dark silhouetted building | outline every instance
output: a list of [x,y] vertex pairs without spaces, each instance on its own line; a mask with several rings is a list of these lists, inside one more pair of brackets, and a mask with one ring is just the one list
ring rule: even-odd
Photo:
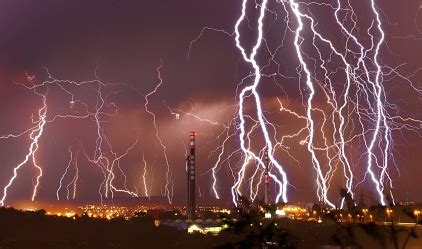
[[189,142],[190,149],[190,153],[187,157],[187,185],[188,189],[187,206],[187,215],[189,219],[191,219],[195,218],[196,206],[195,196],[196,192],[195,189],[196,185],[195,180],[195,160],[196,162],[195,153],[195,141],[196,133],[194,132],[190,132],[190,144]]

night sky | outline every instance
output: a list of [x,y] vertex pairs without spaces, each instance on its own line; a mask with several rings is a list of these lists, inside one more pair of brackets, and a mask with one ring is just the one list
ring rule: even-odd
[[[1,0],[0,6],[0,134],[19,133],[33,126],[31,116],[36,117],[42,104],[41,97],[18,83],[28,86],[48,80],[48,72],[56,79],[80,82],[98,79],[107,83],[125,83],[121,86],[105,88],[104,95],[111,95],[107,101],[115,103],[107,111],[117,113],[112,117],[104,117],[104,130],[116,154],[121,154],[138,139],[137,143],[127,156],[120,161],[120,167],[127,176],[126,184],[128,189],[144,193],[140,181],[143,169],[142,150],[147,164],[147,184],[151,195],[162,195],[166,168],[161,148],[156,138],[151,116],[144,110],[145,96],[159,83],[156,70],[162,61],[161,74],[163,83],[156,93],[149,97],[149,109],[155,113],[160,135],[167,149],[171,172],[171,185],[174,189],[174,198],[183,200],[186,192],[185,155],[189,131],[198,131],[197,178],[200,201],[206,202],[213,199],[211,170],[218,157],[217,147],[224,141],[224,127],[229,125],[231,134],[240,121],[231,119],[235,116],[237,100],[236,89],[238,84],[249,84],[251,79],[241,80],[252,71],[237,50],[232,32],[240,12],[241,1],[202,0],[198,1],[127,1],[95,0],[57,1]],[[381,49],[380,59],[383,65],[389,66],[410,79],[405,80],[385,68],[384,88],[389,105],[386,109],[390,115],[422,120],[421,88],[422,78],[421,52],[422,48],[422,13],[419,1],[411,0],[402,2],[377,0],[377,4],[387,38]],[[292,32],[286,30],[285,13],[280,3],[270,0],[264,28],[266,44],[271,51],[280,46],[269,66],[261,72],[266,75],[277,74],[263,78],[258,89],[268,121],[276,125],[278,141],[283,135],[293,133],[306,125],[304,121],[279,110],[279,103],[305,116],[306,85],[298,79],[299,60],[295,57]],[[43,172],[36,201],[55,202],[60,178],[69,162],[69,146],[74,153],[79,150],[79,176],[75,202],[81,201],[100,202],[98,189],[103,179],[102,171],[85,158],[83,151],[92,157],[96,142],[96,126],[92,119],[70,119],[60,118],[46,125],[36,157]],[[422,187],[421,122],[409,122],[420,129],[406,130],[393,130],[390,169],[396,199],[422,201]],[[317,201],[315,180],[316,174],[311,164],[309,152],[299,143],[306,138],[305,134],[285,142],[284,149],[277,152],[276,157],[285,167],[291,185],[288,191],[290,201]],[[21,137],[0,140],[0,189],[2,190],[13,173],[13,167],[23,160],[30,144],[29,132]],[[36,172],[30,161],[20,169],[18,178],[9,190],[7,204],[20,200],[30,200]],[[47,93],[48,116],[82,112],[81,106],[70,107],[71,97],[56,86],[38,90]],[[333,21],[331,8],[312,6],[303,10],[311,13],[321,26],[320,30],[339,45],[345,44],[345,40]],[[225,162],[218,173],[218,189],[223,200],[231,201],[230,189],[234,180],[228,167],[238,167],[240,156],[235,154],[229,165]],[[363,180],[365,163],[362,141],[352,141],[347,146],[357,183]],[[357,33],[365,44],[370,44],[370,39],[365,33],[371,23],[369,5],[357,0],[351,1],[359,19]],[[243,44],[250,50],[256,36],[256,6],[251,3],[248,7],[249,18],[241,27]],[[90,111],[94,111],[97,95],[96,84],[69,88],[76,98],[86,103]],[[339,197],[339,189],[343,184],[340,165],[333,178],[329,196],[336,201]],[[375,202],[372,184],[365,182],[355,188],[357,194],[362,189],[370,202]],[[227,144],[226,156],[239,149],[238,134],[233,136]],[[261,65],[266,65],[271,57],[264,47],[259,51],[258,60]],[[258,131],[252,134],[252,147],[258,150],[262,147],[262,138]],[[191,43],[200,33],[203,27],[213,27],[227,32],[207,31],[190,47]],[[304,45],[304,51],[310,58],[317,55],[308,40]],[[322,92],[315,98],[315,106],[323,108],[324,100]],[[338,82],[340,92],[344,81],[341,75],[333,73],[333,81]],[[253,100],[247,100],[245,107],[248,114],[254,114]],[[124,186],[124,177],[116,170],[116,186]],[[185,113],[193,113],[213,123],[197,119]],[[65,186],[74,176],[70,174],[63,179]],[[351,121],[348,127],[351,137],[354,133]],[[317,114],[316,123],[321,126],[322,119]],[[65,187],[60,194],[63,199],[66,195]],[[117,193],[115,197],[126,197],[126,194]],[[410,87],[409,80],[420,93]],[[318,143],[322,143],[321,135],[317,135]],[[356,120],[352,114],[349,120]]]

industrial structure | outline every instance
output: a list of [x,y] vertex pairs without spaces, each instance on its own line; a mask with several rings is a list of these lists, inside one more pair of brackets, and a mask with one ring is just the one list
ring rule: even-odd
[[264,175],[264,194],[265,194],[264,198],[264,202],[265,204],[269,204],[270,200],[269,195],[269,163],[268,150],[267,147],[264,151],[264,164],[265,168]]
[[195,173],[195,142],[196,132],[190,132],[190,140],[189,144],[190,148],[190,153],[187,157],[186,159],[187,169],[187,185],[188,189],[187,204],[187,215],[189,219],[191,219],[195,218],[196,208],[196,204],[195,197],[196,193],[195,188],[196,190]]

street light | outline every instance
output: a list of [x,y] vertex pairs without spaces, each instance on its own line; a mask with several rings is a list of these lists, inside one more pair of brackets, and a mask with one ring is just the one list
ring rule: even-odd
[[387,207],[386,212],[389,219],[390,219],[391,214],[393,213],[393,210],[388,208]]
[[414,210],[414,214],[416,217],[416,223],[418,223],[418,217],[421,212],[420,210]]
[[365,223],[366,219],[366,216],[368,212],[368,209],[364,208],[363,210],[362,208],[362,214],[363,212],[362,219]]

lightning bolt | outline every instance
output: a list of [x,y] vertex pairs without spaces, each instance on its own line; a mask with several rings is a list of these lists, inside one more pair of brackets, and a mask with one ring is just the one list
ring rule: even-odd
[[80,153],[79,147],[76,154],[76,155],[74,159],[74,163],[75,173],[73,178],[66,187],[67,191],[67,198],[69,201],[70,197],[69,198],[70,194],[69,188],[72,184],[73,185],[72,198],[73,199],[75,199],[76,198],[77,184],[79,177],[79,170],[78,163],[79,151]]
[[47,122],[46,118],[47,114],[47,105],[46,100],[47,102],[46,94],[36,92],[37,95],[41,96],[42,100],[42,107],[38,111],[38,119],[36,128],[30,132],[30,136],[31,142],[27,153],[23,161],[18,164],[13,170],[13,176],[9,180],[7,184],[3,190],[3,194],[0,201],[0,206],[4,206],[4,204],[8,194],[8,190],[12,185],[17,177],[19,169],[29,162],[31,159],[34,167],[36,167],[39,173],[36,177],[36,184],[34,185],[33,192],[31,199],[34,201],[39,186],[39,182],[42,175],[42,168],[38,164],[36,160],[35,155],[39,147],[39,140],[43,134],[45,126]]
[[[211,169],[213,181],[212,192],[216,198],[220,198],[217,187],[217,174],[225,161],[230,161],[237,150],[223,159],[226,150],[225,145],[235,134],[239,135],[243,161],[235,170],[229,166],[235,181],[231,189],[233,202],[237,205],[237,195],[242,194],[242,182],[246,179],[248,165],[256,165],[249,179],[249,196],[252,201],[256,198],[263,174],[258,174],[263,162],[250,144],[252,132],[259,127],[266,146],[269,151],[270,161],[277,176],[272,173],[272,178],[278,185],[277,202],[281,199],[287,203],[287,175],[283,167],[275,158],[276,151],[280,149],[291,159],[300,165],[299,160],[294,157],[289,147],[284,144],[287,140],[304,138],[298,143],[307,147],[316,176],[317,197],[333,209],[336,205],[329,197],[331,182],[335,174],[340,173],[348,193],[353,197],[355,189],[369,176],[369,181],[373,185],[379,201],[382,205],[386,204],[384,195],[388,192],[394,201],[392,179],[389,172],[389,162],[392,158],[392,131],[405,129],[420,134],[420,120],[416,118],[388,114],[387,107],[398,113],[396,106],[387,101],[384,83],[397,77],[408,83],[417,94],[421,94],[420,90],[411,80],[420,69],[409,75],[404,75],[398,72],[400,65],[394,68],[382,64],[379,58],[385,37],[380,15],[374,0],[368,3],[372,14],[370,24],[366,30],[370,41],[369,45],[365,45],[365,40],[355,35],[360,28],[357,16],[349,0],[344,4],[337,0],[332,3],[289,1],[275,1],[283,6],[285,30],[281,44],[272,49],[264,36],[264,21],[268,12],[272,17],[267,33],[271,29],[271,25],[279,19],[279,13],[270,9],[267,0],[252,2],[259,12],[256,28],[251,27],[247,14],[247,8],[251,2],[244,0],[241,7],[241,15],[236,21],[233,33],[218,28],[204,27],[198,35],[190,43],[187,58],[188,60],[194,44],[208,31],[223,33],[230,38],[234,37],[236,48],[240,51],[243,60],[254,70],[241,80],[236,89],[237,99],[237,116],[239,123],[232,121],[235,125],[234,131],[230,132],[226,129],[220,134],[225,136],[221,143],[211,154],[217,153],[216,163]],[[298,79],[304,110],[304,114],[288,109],[278,97],[280,110],[306,123],[291,134],[276,135],[279,125],[269,122],[265,115],[257,89],[263,77],[273,78],[275,83],[287,95],[282,85],[275,79],[280,76],[284,79]],[[325,8],[331,10],[333,19],[344,38],[344,47],[338,46],[339,42],[328,38],[310,7]],[[278,52],[285,46],[289,31],[293,36],[292,42],[295,56],[299,63],[294,77],[282,73],[282,64],[277,61]],[[249,53],[241,43],[240,27],[247,18],[249,28],[256,36]],[[356,144],[363,145],[366,152],[359,158],[367,157],[364,168],[353,160]],[[246,98],[253,98],[256,110],[255,118],[246,115],[244,109]],[[267,64],[259,64],[256,58],[259,50],[263,50],[268,57]],[[365,172],[362,181],[355,181],[358,177],[355,171],[362,168]],[[339,87],[337,74],[343,72],[343,84]],[[307,54],[307,42],[311,44],[314,51]],[[262,73],[271,69],[275,65],[275,73]],[[320,99],[320,95],[326,99],[324,108]],[[255,125],[247,128],[250,119]],[[337,171],[338,164],[342,166],[342,172]],[[303,91],[301,82],[305,83]],[[345,202],[342,198],[340,206]],[[269,128],[273,134],[271,138]],[[249,79],[252,83],[246,84]]]
[[[265,11],[268,0],[263,0],[260,9],[260,13],[258,19],[258,33],[255,45],[253,46],[252,51],[248,56],[245,50],[240,43],[240,36],[239,27],[245,18],[246,14],[246,5],[248,1],[244,0],[242,4],[242,11],[241,15],[237,21],[235,27],[235,36],[236,46],[242,54],[244,61],[250,64],[254,70],[254,77],[253,84],[243,88],[239,95],[239,102],[240,136],[240,142],[242,150],[244,153],[246,158],[240,172],[244,172],[246,166],[251,155],[256,158],[255,154],[245,147],[245,130],[244,105],[245,95],[249,92],[251,92],[255,100],[255,106],[257,110],[256,114],[264,137],[266,146],[268,149],[270,161],[277,169],[283,180],[278,180],[279,186],[279,192],[276,197],[276,202],[278,202],[281,196],[283,202],[287,202],[287,183],[288,185],[287,175],[280,163],[273,157],[273,145],[264,121],[264,116],[262,111],[261,102],[257,89],[259,83],[261,78],[261,73],[260,68],[255,58],[256,55],[261,45],[263,38],[263,20],[265,16]],[[234,192],[234,187],[238,185],[239,181],[232,187],[233,201],[236,205],[236,195]]]
[[144,189],[144,192],[145,196],[149,197],[147,184],[146,180],[147,170],[147,162],[145,158],[145,155],[143,149],[142,150],[142,158],[143,166],[142,181]]
[[161,77],[161,68],[163,67],[163,63],[161,60],[160,63],[156,70],[157,72],[158,82],[156,86],[155,86],[153,90],[145,95],[145,105],[144,103],[145,110],[150,116],[151,114],[153,124],[155,131],[155,136],[160,145],[162,149],[163,157],[164,157],[167,169],[166,170],[166,180],[164,193],[167,197],[170,204],[172,203],[172,199],[171,201],[172,196],[169,188],[171,179],[170,170],[170,166],[167,154],[167,149],[162,140],[159,131],[156,120],[156,115],[148,108],[149,102],[149,97],[155,94],[163,83],[163,81]]
[[71,149],[71,147],[70,146],[68,150],[69,152],[70,158],[69,160],[66,168],[65,171],[61,177],[59,182],[59,186],[56,192],[57,200],[60,200],[60,191],[62,187],[62,183],[68,172],[70,167],[73,160],[73,153]]
[[[122,155],[118,156],[114,153],[110,143],[102,127],[101,123],[106,122],[105,118],[110,118],[116,116],[118,109],[116,105],[112,102],[108,102],[108,98],[113,95],[117,94],[120,90],[109,90],[109,94],[102,94],[103,88],[119,87],[127,85],[120,83],[103,83],[99,78],[95,72],[96,79],[87,81],[79,82],[57,79],[52,76],[47,68],[44,68],[47,74],[48,79],[40,83],[35,83],[36,77],[27,74],[27,79],[32,85],[17,83],[41,97],[42,105],[37,111],[38,115],[36,119],[31,122],[35,125],[22,132],[1,135],[0,139],[9,139],[22,137],[28,134],[31,141],[28,151],[25,157],[13,170],[13,176],[9,179],[8,184],[4,187],[0,205],[3,206],[8,195],[9,189],[13,184],[18,176],[19,170],[30,161],[37,171],[34,180],[34,184],[32,192],[31,200],[34,201],[37,195],[43,173],[42,167],[37,163],[36,154],[40,146],[39,141],[45,132],[46,125],[53,123],[58,119],[92,119],[96,125],[97,133],[96,147],[93,159],[89,157],[86,151],[82,148],[85,155],[91,163],[98,165],[101,169],[104,176],[104,180],[100,187],[99,192],[102,199],[104,191],[106,198],[109,194],[113,195],[113,191],[134,195],[135,194],[126,187],[126,176],[120,167],[119,162],[135,145],[130,146]],[[72,113],[48,115],[47,94],[54,88],[61,90],[64,94],[69,96]],[[76,197],[77,182],[79,178],[79,171],[77,159],[79,152],[79,148],[75,158],[69,148],[71,158],[59,182],[59,186],[56,192],[57,199],[60,199],[60,192],[63,187],[63,182],[70,169],[72,162],[74,166],[74,175],[71,181],[66,185],[67,195],[67,199]],[[97,99],[94,113],[91,111],[89,105],[81,101],[72,90],[87,85],[97,85]],[[113,180],[115,176],[113,170],[115,166],[124,177],[124,188],[119,188],[113,185]],[[103,153],[103,149],[108,149],[115,158],[108,159]],[[70,192],[71,185],[73,188],[72,195]]]

